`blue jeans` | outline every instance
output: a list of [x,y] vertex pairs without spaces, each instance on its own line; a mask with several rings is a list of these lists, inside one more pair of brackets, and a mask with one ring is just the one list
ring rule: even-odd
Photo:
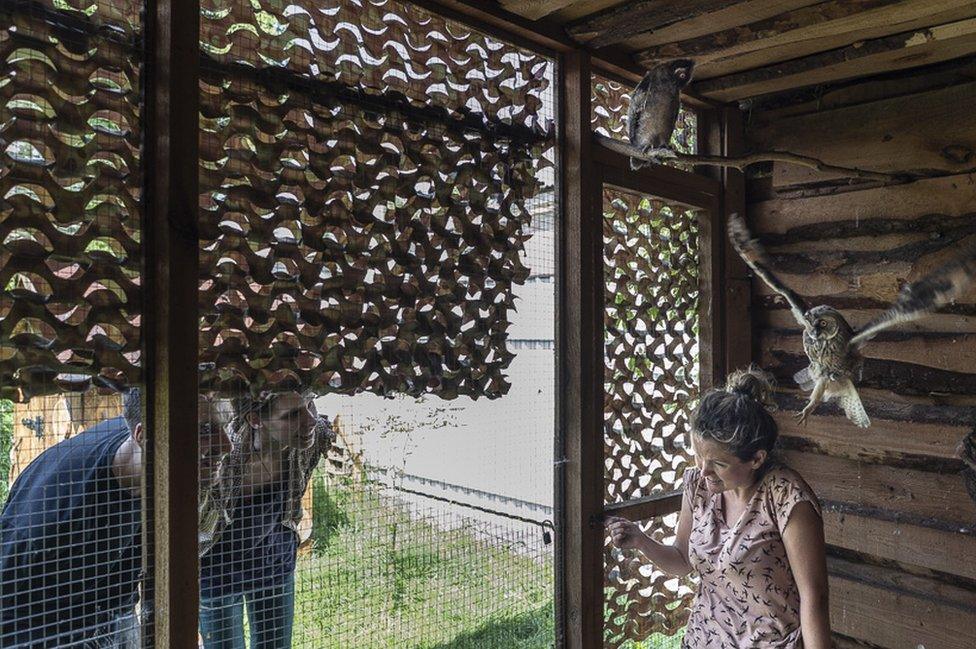
[[260,588],[240,594],[206,598],[201,596],[200,621],[200,631],[205,649],[245,649],[243,614],[246,605],[250,634],[250,649],[290,649],[294,614],[294,573],[290,572],[281,585],[265,588]]

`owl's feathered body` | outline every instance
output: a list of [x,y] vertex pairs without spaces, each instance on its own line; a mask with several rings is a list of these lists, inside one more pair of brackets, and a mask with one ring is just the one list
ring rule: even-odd
[[[648,71],[632,93],[628,114],[628,134],[631,144],[646,155],[657,155],[670,152],[670,141],[680,109],[680,91],[690,82],[694,65],[693,60],[681,59],[661,64]],[[631,158],[631,167],[637,169],[649,163]]]
[[820,305],[807,310],[801,298],[778,279],[768,267],[762,247],[751,235],[744,222],[736,213],[729,218],[729,236],[734,248],[756,275],[786,300],[795,319],[803,328],[803,348],[810,362],[809,366],[793,376],[802,389],[812,391],[808,403],[797,417],[802,424],[822,400],[837,398],[847,417],[858,426],[866,427],[871,424],[852,379],[860,373],[863,363],[859,350],[879,332],[898,323],[917,319],[954,300],[976,277],[976,249],[971,249],[962,257],[904,288],[893,306],[858,331],[854,330],[839,311],[827,305]]

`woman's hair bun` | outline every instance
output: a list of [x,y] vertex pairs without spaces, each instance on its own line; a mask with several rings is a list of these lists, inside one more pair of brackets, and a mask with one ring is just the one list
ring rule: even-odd
[[750,365],[748,368],[737,370],[728,376],[725,390],[730,393],[744,396],[754,400],[770,409],[776,409],[776,404],[772,397],[774,385],[774,381],[771,375],[754,365]]

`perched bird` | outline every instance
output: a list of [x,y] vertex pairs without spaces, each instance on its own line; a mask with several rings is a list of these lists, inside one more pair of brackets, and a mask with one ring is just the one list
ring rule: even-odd
[[863,360],[858,351],[880,332],[892,326],[917,319],[953,301],[976,276],[976,249],[972,249],[955,261],[904,287],[893,305],[858,331],[854,331],[841,313],[830,306],[820,305],[807,310],[801,298],[776,278],[768,267],[762,247],[752,236],[739,215],[731,214],[728,227],[732,245],[748,266],[771,288],[785,299],[793,316],[803,328],[803,348],[810,362],[809,366],[794,375],[794,380],[805,390],[812,390],[808,403],[796,416],[802,424],[822,400],[837,398],[847,417],[859,427],[868,427],[870,423],[853,382],[853,377],[860,372]]
[[[648,71],[632,93],[628,114],[628,130],[630,143],[645,155],[656,157],[667,155],[674,158],[674,153],[669,144],[679,112],[680,104],[680,92],[691,80],[694,62],[688,59],[680,59],[660,64]],[[631,167],[636,170],[649,163],[631,157]]]

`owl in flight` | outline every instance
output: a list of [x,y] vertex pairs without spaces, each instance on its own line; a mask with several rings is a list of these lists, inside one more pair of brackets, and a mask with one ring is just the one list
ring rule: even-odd
[[732,214],[729,219],[728,228],[732,246],[756,275],[786,300],[794,317],[803,328],[803,348],[810,362],[809,366],[794,375],[794,380],[805,390],[812,390],[808,403],[796,416],[802,424],[822,400],[837,398],[847,417],[860,428],[871,424],[852,380],[864,362],[858,351],[880,332],[897,324],[917,319],[955,300],[976,276],[976,249],[969,249],[965,255],[915,282],[905,286],[892,306],[858,331],[854,330],[839,311],[823,304],[807,310],[800,296],[783,284],[768,268],[764,251],[758,241],[754,239],[739,214]]
[[[680,104],[680,92],[691,80],[694,62],[688,59],[680,59],[657,65],[648,71],[632,93],[628,114],[628,132],[630,143],[644,154],[656,157],[667,156],[674,157],[674,153],[669,144],[679,112]],[[647,162],[631,158],[631,167],[635,170],[648,165]]]

